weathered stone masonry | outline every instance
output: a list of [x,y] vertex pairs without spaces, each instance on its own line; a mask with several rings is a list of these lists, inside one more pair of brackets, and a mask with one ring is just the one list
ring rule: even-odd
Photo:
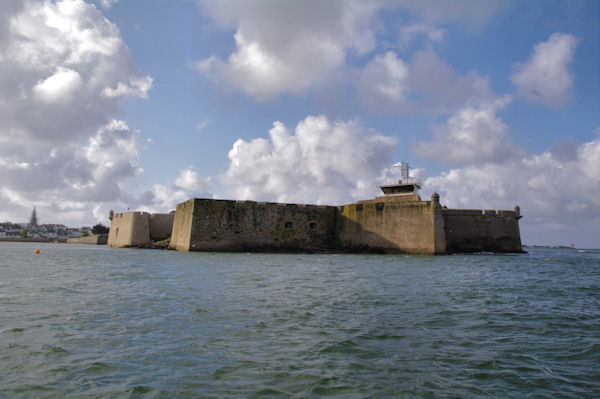
[[137,247],[147,245],[154,241],[170,237],[172,233],[174,214],[152,214],[145,212],[127,212],[113,215],[109,232],[107,245],[111,247]]
[[519,213],[511,211],[468,211],[447,209],[440,207],[438,194],[433,194],[431,201],[408,201],[364,202],[337,207],[203,199],[193,199],[177,205],[170,247],[181,251],[254,251],[359,252],[438,254],[485,251],[496,252],[522,252],[518,225]]
[[522,252],[518,221],[521,217],[517,206],[514,211],[470,210],[445,209],[441,206],[438,195],[434,194],[430,201],[422,201],[414,192],[403,194],[393,193],[389,195],[339,207],[228,200],[194,199],[178,204],[175,214],[150,214],[142,212],[132,212],[114,215],[107,244],[112,247],[147,246],[153,241],[171,236],[170,248],[182,251],[324,252],[358,252],[440,254],[464,252]]
[[208,199],[192,199],[177,206],[170,248],[185,251],[300,251],[316,252],[331,251],[336,247],[335,225],[338,208],[331,206],[321,206],[244,201],[214,200]]

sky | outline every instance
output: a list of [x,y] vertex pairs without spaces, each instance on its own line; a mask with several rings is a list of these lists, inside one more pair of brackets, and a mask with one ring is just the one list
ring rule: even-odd
[[434,191],[448,208],[507,209],[520,205],[522,243],[532,245],[571,245],[600,249],[600,1],[477,1],[473,0],[289,1],[96,0],[33,1],[3,0],[0,4],[0,221],[26,222],[35,206],[41,223],[60,223],[72,226],[107,224],[109,211],[139,210],[168,213],[180,202],[195,197],[339,205],[378,196],[378,185],[394,183],[401,175],[396,162],[410,162],[412,175],[422,180],[421,198],[428,199]]

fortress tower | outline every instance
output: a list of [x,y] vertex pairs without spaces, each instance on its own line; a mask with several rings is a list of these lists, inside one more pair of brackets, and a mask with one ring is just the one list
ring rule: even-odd
[[418,193],[421,188],[421,184],[419,180],[414,177],[409,176],[409,166],[408,162],[400,162],[392,166],[401,168],[401,178],[397,184],[385,185],[379,186],[383,193],[383,196],[379,196],[373,199],[358,201],[358,203],[372,203],[370,202],[378,203],[395,201],[404,202],[422,201]]
[[397,183],[399,184],[378,186],[383,191],[386,201],[392,200],[417,201],[421,200],[418,194],[418,190],[421,188],[421,184],[416,178],[409,176],[409,166],[408,162],[401,162],[392,166],[401,168],[401,178]]

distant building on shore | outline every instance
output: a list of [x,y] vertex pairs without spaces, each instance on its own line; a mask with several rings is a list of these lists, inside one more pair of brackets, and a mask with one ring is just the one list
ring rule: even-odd
[[81,237],[82,231],[86,234],[91,234],[91,228],[87,227],[75,228],[68,227],[63,224],[40,224],[36,207],[34,206],[28,223],[14,223],[8,222],[0,223],[0,238],[9,239],[22,237],[34,238],[47,239],[55,241],[65,241],[70,237]]

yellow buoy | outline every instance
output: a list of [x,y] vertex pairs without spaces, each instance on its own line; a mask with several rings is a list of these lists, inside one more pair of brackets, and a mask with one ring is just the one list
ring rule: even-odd
[[40,254],[40,250],[39,249],[35,249],[35,254]]

